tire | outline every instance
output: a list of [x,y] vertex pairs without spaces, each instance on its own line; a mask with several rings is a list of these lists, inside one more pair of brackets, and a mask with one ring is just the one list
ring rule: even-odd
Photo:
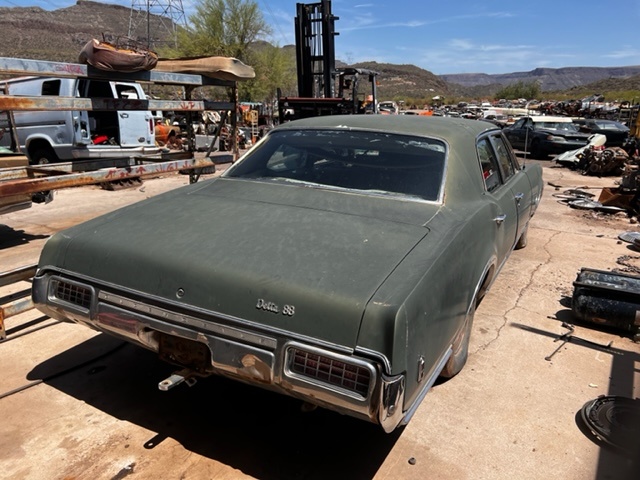
[[540,148],[539,140],[533,140],[530,147],[530,154],[531,158],[535,159],[539,159],[541,158],[543,154]]
[[527,245],[527,238],[529,225],[527,223],[527,225],[521,234],[515,245],[514,249],[517,250],[525,248]]
[[440,377],[446,379],[451,378],[459,373],[466,363],[468,356],[468,351],[474,316],[478,302],[474,302],[474,303],[466,317],[464,326],[456,336],[453,343],[453,351],[451,355],[440,374]]
[[30,160],[30,165],[43,165],[51,163],[55,163],[59,161],[58,157],[52,149],[48,147],[41,147],[34,150],[34,152],[29,154]]

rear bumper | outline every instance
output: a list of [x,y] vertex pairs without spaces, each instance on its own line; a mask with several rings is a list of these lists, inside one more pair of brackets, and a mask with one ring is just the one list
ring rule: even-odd
[[100,287],[90,280],[69,277],[61,273],[50,272],[43,274],[39,272],[33,280],[33,301],[37,308],[53,318],[64,321],[72,321],[115,336],[156,352],[165,360],[193,370],[198,375],[218,374],[294,397],[348,415],[379,424],[387,432],[393,431],[404,419],[405,378],[401,375],[392,377],[383,372],[382,362],[356,354],[343,347],[322,344],[306,338],[299,338],[282,331],[271,331],[238,319],[210,312],[176,313],[185,307],[176,308],[154,298],[142,299],[133,292],[114,293],[114,289]]

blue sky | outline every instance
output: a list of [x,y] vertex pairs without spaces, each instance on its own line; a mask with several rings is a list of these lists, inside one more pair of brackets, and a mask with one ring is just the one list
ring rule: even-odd
[[[332,11],[339,19],[336,23],[336,58],[351,63],[370,60],[399,64],[413,64],[437,74],[458,73],[507,73],[531,70],[538,67],[599,66],[619,66],[640,65],[640,43],[637,32],[640,28],[640,0],[532,0],[332,0]],[[294,43],[294,24],[296,0],[256,0],[273,32],[271,40],[281,46]],[[50,10],[74,5],[76,0],[0,0],[0,7],[38,6]],[[181,0],[187,17],[193,13],[198,0]],[[106,0],[100,3],[111,3],[131,7],[133,0]],[[320,0],[308,0],[300,3],[313,3]]]

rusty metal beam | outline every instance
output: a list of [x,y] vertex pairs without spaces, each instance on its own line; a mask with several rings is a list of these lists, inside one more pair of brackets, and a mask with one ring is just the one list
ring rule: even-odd
[[0,71],[7,74],[18,75],[28,75],[81,78],[101,78],[114,81],[132,81],[169,84],[171,85],[214,86],[232,87],[235,82],[227,80],[222,80],[200,75],[165,72],[158,70],[145,71],[130,73],[104,71],[94,68],[89,65],[26,59],[0,57]]
[[[0,341],[5,340],[6,338],[5,319],[18,314],[28,311],[34,307],[30,294],[27,298],[21,298],[0,306]],[[37,269],[37,265],[28,265],[9,271],[0,273],[0,287],[23,281],[30,280],[35,274]]]
[[0,182],[0,196],[13,195],[24,193],[32,193],[69,187],[107,182],[184,170],[190,170],[198,168],[215,166],[214,160],[210,158],[197,159],[192,158],[190,159],[151,163],[141,163],[120,168],[109,168],[86,172],[72,173],[47,177],[27,178]]
[[182,151],[140,156],[117,157],[90,159],[39,165],[27,165],[12,167],[0,168],[0,182],[11,180],[18,180],[28,178],[34,178],[47,176],[62,175],[70,173],[86,172],[106,168],[122,168],[147,163],[167,162],[168,161],[189,159],[193,158],[193,153]]
[[125,110],[136,111],[158,110],[167,111],[175,111],[234,110],[235,106],[232,102],[222,102],[187,100],[157,100],[98,98],[63,97],[49,96],[22,96],[0,95],[0,111],[66,111],[70,110],[83,111],[121,111]]
[[14,301],[4,305],[0,305],[0,342],[7,338],[5,326],[5,320],[10,317],[26,312],[34,308],[31,296],[30,296]]
[[34,276],[38,266],[34,264],[25,266],[9,271],[0,273],[0,287],[6,286],[17,282],[22,281],[28,280]]

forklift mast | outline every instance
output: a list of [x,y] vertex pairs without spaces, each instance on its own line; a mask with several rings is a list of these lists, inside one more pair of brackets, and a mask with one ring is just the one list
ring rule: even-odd
[[[278,112],[280,122],[302,118],[325,115],[372,113],[377,113],[376,72],[368,69],[335,67],[335,38],[338,34],[335,30],[335,21],[339,19],[331,13],[331,0],[322,0],[321,2],[308,4],[297,3],[295,23],[297,73],[298,79],[298,97],[282,97],[278,90]],[[361,97],[358,93],[358,87],[364,77],[371,83],[370,95]]]
[[335,48],[334,37],[339,34],[335,31],[335,21],[340,19],[331,13],[331,0],[324,0],[319,3],[308,4],[296,3],[297,13],[295,21],[296,55],[298,82],[298,91],[299,97],[324,98],[334,98],[335,64]]

